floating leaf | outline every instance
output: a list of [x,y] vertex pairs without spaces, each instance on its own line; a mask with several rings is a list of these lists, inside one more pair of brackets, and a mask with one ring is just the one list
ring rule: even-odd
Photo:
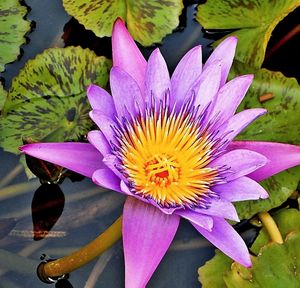
[[224,274],[227,272],[232,262],[232,259],[224,255],[220,250],[216,250],[216,253],[214,257],[210,260],[206,262],[204,266],[200,267],[198,270],[199,278],[198,278],[200,283],[202,283],[202,288],[224,288],[226,287],[225,283],[223,279]]
[[161,41],[163,37],[172,32],[172,30],[178,26],[179,22],[179,16],[183,8],[182,0],[165,0],[159,1],[151,0],[147,1],[137,0],[128,0],[112,1],[106,0],[102,1],[90,0],[63,0],[63,4],[67,12],[75,18],[88,29],[93,31],[98,37],[111,36],[112,28],[114,21],[119,17],[126,21],[129,31],[133,38],[143,45],[148,46],[154,43]]
[[23,19],[27,12],[27,7],[20,5],[19,0],[0,0],[0,25],[1,29],[0,34],[0,72],[3,72],[5,68],[5,64],[9,63],[17,59],[17,57],[20,53],[20,46],[25,43],[25,39],[24,35],[30,30],[30,22]]
[[6,92],[1,83],[0,84],[0,112],[2,108],[6,99],[7,92]]
[[253,265],[252,269],[247,269],[236,263],[233,264],[230,271],[224,277],[225,282],[227,287],[238,288],[242,287],[245,288],[250,288],[271,287],[278,288],[282,287],[297,288],[299,287],[300,264],[300,235],[299,231],[294,233],[290,233],[283,244],[272,243],[268,244],[261,248],[258,257],[253,258]]
[[[289,233],[297,231],[300,231],[300,212],[296,209],[282,209],[273,215],[273,219],[274,219],[283,238],[286,238]],[[256,254],[258,254],[261,247],[265,245],[269,242],[271,241],[269,236],[265,228],[263,227],[260,231],[258,236],[253,244],[251,248],[251,251]]]
[[78,47],[70,47],[66,48],[53,48],[45,51],[34,59],[29,61],[13,81],[4,106],[0,120],[0,145],[7,151],[16,153],[23,140],[30,138],[36,141],[55,141],[59,142],[77,140],[84,136],[90,129],[92,125],[92,121],[88,118],[88,113],[90,109],[85,92],[87,85],[94,83],[104,87],[108,79],[108,71],[110,67],[110,62],[103,57],[97,57],[92,51]]
[[[265,69],[255,70],[257,69],[250,69],[241,63],[236,62],[231,73],[231,77],[252,72],[255,76],[254,81],[249,90],[244,100],[240,105],[239,110],[261,107],[268,109],[268,113],[255,121],[247,127],[245,131],[238,136],[238,140],[246,140],[269,141],[289,143],[300,145],[300,127],[299,122],[300,100],[300,87],[295,78],[286,78],[282,73],[269,71]],[[249,219],[255,214],[262,211],[267,211],[282,204],[295,190],[298,184],[300,177],[300,166],[278,174],[262,182],[262,185],[266,188],[270,196],[267,200],[253,201],[245,201],[236,203],[236,206],[240,219]],[[273,98],[262,103],[259,100],[260,96],[268,93]]]
[[247,64],[251,64],[256,67],[261,67],[264,57],[267,45],[273,31],[277,24],[288,14],[300,5],[300,0],[280,0],[276,1],[268,0],[247,0],[242,1],[230,0],[207,0],[205,4],[198,6],[197,19],[205,29],[231,30],[235,30],[232,34],[237,36],[239,39],[236,55],[236,59]]
[[202,284],[202,288],[250,288],[273,287],[277,288],[284,287],[299,287],[300,259],[300,249],[299,245],[300,241],[300,232],[293,232],[288,234],[284,243],[283,244],[269,243],[261,248],[257,257],[252,257],[252,268],[248,269],[233,261],[228,257],[220,252],[216,253],[215,257],[198,270],[199,274],[199,280]]

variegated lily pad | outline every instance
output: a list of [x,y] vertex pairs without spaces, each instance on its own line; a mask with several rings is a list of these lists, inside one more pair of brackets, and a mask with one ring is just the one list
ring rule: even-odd
[[197,19],[205,29],[234,30],[232,34],[237,36],[239,39],[236,55],[236,59],[242,62],[253,65],[258,68],[261,67],[264,57],[267,45],[273,31],[277,24],[288,14],[300,5],[300,0],[279,0],[275,1],[269,0],[249,0],[245,1],[227,0],[209,0],[204,4],[198,6]]
[[6,96],[7,94],[4,88],[3,87],[1,81],[0,84],[0,112],[2,108],[6,99]]
[[98,37],[111,36],[113,23],[119,16],[127,23],[128,29],[133,38],[145,46],[161,41],[163,37],[172,32],[179,24],[179,16],[183,8],[182,0],[165,0],[159,1],[151,0],[147,1],[137,0],[128,0],[112,1],[106,0],[102,1],[92,0],[63,0],[64,7],[68,13],[77,19],[80,23],[84,25],[86,29],[92,30]]
[[13,81],[4,106],[0,120],[0,145],[7,151],[16,153],[23,140],[30,138],[36,141],[56,141],[60,142],[80,139],[91,129],[92,122],[87,115],[90,109],[86,95],[86,87],[91,83],[95,83],[103,87],[106,86],[108,79],[108,73],[111,63],[106,58],[96,56],[94,52],[78,47],[70,47],[66,48],[53,48],[46,50],[34,59],[29,61]]
[[299,219],[300,211],[293,209],[289,210],[285,209],[274,217],[285,240],[283,244],[278,244],[270,241],[264,230],[260,234],[251,249],[253,252],[255,249],[256,256],[252,257],[252,268],[248,269],[233,261],[228,257],[217,250],[216,255],[198,270],[199,274],[199,280],[202,284],[202,288],[239,288],[282,287],[292,287],[296,288],[299,286],[300,264],[300,250],[299,246],[300,240]]
[[21,5],[19,0],[1,0],[0,3],[0,72],[3,72],[5,68],[5,64],[9,63],[17,59],[17,58],[20,53],[20,46],[26,41],[24,36],[30,29],[30,22],[23,18],[27,12],[27,8]]
[[[274,72],[263,69],[259,70],[246,68],[246,65],[236,62],[231,72],[231,76],[249,73],[253,73],[255,75],[253,83],[239,109],[242,110],[252,108],[262,107],[267,109],[268,113],[258,119],[248,126],[246,130],[237,137],[240,140],[273,141],[300,145],[300,127],[299,123],[300,103],[300,87],[295,78],[288,78],[279,72]],[[270,196],[267,200],[253,201],[246,201],[235,203],[240,219],[248,219],[257,213],[263,211],[268,211],[273,208],[281,205],[296,189],[300,178],[300,166],[278,174],[262,182],[262,185],[266,188]],[[259,101],[261,95],[268,95],[271,99],[264,102]]]

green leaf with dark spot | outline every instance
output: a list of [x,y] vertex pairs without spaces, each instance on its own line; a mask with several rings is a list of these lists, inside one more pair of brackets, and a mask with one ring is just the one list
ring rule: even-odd
[[6,99],[7,93],[3,87],[1,81],[0,84],[0,112],[2,108]]
[[[282,236],[284,240],[290,232],[300,231],[300,212],[296,209],[282,209],[278,211],[273,215],[274,222],[275,221]],[[251,247],[252,254],[253,253],[257,255],[258,254],[261,247],[262,247],[271,241],[269,235],[264,227],[260,230],[260,231],[258,236],[255,241]]]
[[86,95],[86,88],[91,82],[100,86],[105,87],[108,80],[108,73],[111,63],[105,57],[97,57],[92,51],[78,47],[69,47],[67,48],[53,48],[45,51],[34,59],[27,62],[25,66],[20,72],[18,76],[14,78],[5,103],[0,121],[0,145],[7,151],[15,153],[18,151],[18,147],[22,144],[22,139],[30,138],[35,141],[55,141],[59,142],[77,140],[81,138],[90,130],[92,123],[88,115],[90,109]]
[[300,281],[300,232],[292,232],[287,235],[284,244],[270,243],[263,246],[260,250],[257,257],[252,257],[252,268],[248,269],[233,261],[225,255],[219,252],[217,252],[215,257],[199,269],[199,280],[204,288],[253,288],[272,287],[276,288],[287,287],[298,288]]
[[63,4],[67,12],[75,18],[88,29],[93,31],[98,37],[111,36],[112,29],[114,21],[119,17],[123,19],[127,23],[128,29],[133,38],[144,46],[148,46],[161,41],[163,37],[172,32],[179,24],[179,16],[183,8],[182,0],[165,0],[159,1],[151,0],[147,1],[137,0],[123,0],[115,1],[103,0],[99,1],[93,0],[63,0]]
[[198,270],[199,278],[198,278],[200,283],[202,283],[202,288],[226,288],[225,281],[224,283],[223,277],[224,275],[228,270],[232,262],[232,260],[228,257],[223,254],[220,250],[216,250],[216,253],[214,257],[210,260],[206,262],[204,266],[200,267]]
[[17,59],[17,58],[20,53],[20,46],[26,41],[24,36],[30,29],[30,22],[23,19],[27,12],[27,7],[20,5],[19,0],[1,0],[0,3],[0,61],[0,72],[3,72],[5,69],[5,64],[9,63]]
[[[254,80],[245,98],[239,107],[239,111],[246,109],[262,107],[267,109],[269,112],[252,123],[237,138],[237,140],[246,140],[267,141],[280,142],[300,145],[300,127],[299,123],[300,101],[300,87],[295,78],[286,78],[282,73],[269,71],[265,69],[251,69],[247,66],[237,61],[231,71],[230,77],[250,73],[255,75]],[[262,211],[267,211],[282,204],[295,190],[298,184],[300,177],[300,166],[278,174],[262,182],[262,184],[269,193],[270,197],[266,200],[252,201],[246,201],[235,203],[240,219],[249,219],[255,214]],[[267,93],[271,93],[273,98],[263,103],[259,102],[259,96]]]
[[241,1],[231,0],[207,0],[205,4],[198,6],[197,19],[204,28],[208,30],[212,29],[225,30],[235,30],[231,34],[237,36],[239,40],[236,55],[236,59],[240,61],[254,66],[260,68],[263,61],[266,49],[269,40],[274,29],[279,22],[291,12],[300,5],[300,0],[279,0],[275,1],[269,0],[245,0]]
[[253,258],[253,266],[251,269],[247,269],[238,264],[233,264],[230,271],[224,277],[225,282],[227,287],[234,288],[238,288],[242,287],[249,288],[272,287],[277,288],[285,287],[294,288],[298,288],[300,281],[300,232],[293,232],[288,235],[285,242],[282,244],[272,243],[268,244],[261,248],[258,257]]

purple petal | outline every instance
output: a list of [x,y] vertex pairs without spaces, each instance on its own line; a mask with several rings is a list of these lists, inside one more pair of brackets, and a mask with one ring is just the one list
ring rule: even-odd
[[198,213],[192,210],[186,210],[180,209],[182,210],[178,210],[174,213],[176,214],[205,229],[209,231],[211,231],[213,226],[213,219],[209,216]]
[[269,161],[266,157],[261,154],[248,150],[242,149],[238,149],[226,153],[210,163],[208,167],[216,168],[221,167],[219,168],[225,167],[230,170],[221,174],[227,181],[231,181],[237,178],[247,175],[265,165]]
[[92,145],[88,143],[81,143],[67,142],[65,143],[37,143],[25,145],[21,146],[19,149],[26,154],[55,164],[61,166],[78,173],[91,178],[95,170],[101,169],[105,166],[102,161],[103,157],[99,151]]
[[171,97],[172,104],[183,101],[188,91],[192,85],[199,77],[202,71],[202,51],[201,46],[196,46],[185,54],[178,64],[171,78]]
[[146,61],[126,28],[123,21],[121,19],[117,19],[114,25],[112,35],[113,65],[121,68],[129,74],[137,83],[142,91],[144,90],[144,83],[146,68]]
[[149,58],[146,72],[145,87],[145,96],[149,103],[152,95],[157,99],[163,99],[167,92],[170,88],[170,79],[168,69],[165,61],[158,48],[152,52]]
[[236,114],[227,121],[220,129],[228,142],[232,141],[238,134],[252,122],[258,118],[268,112],[267,111],[266,109],[259,108],[255,108],[257,109],[248,109]]
[[90,117],[96,124],[100,129],[108,142],[110,143],[110,141],[114,142],[115,139],[114,138],[115,133],[112,127],[115,125],[115,122],[110,118],[104,115],[100,112],[97,110],[92,110],[89,114]]
[[269,196],[265,189],[255,181],[247,177],[241,177],[239,178],[227,183],[213,186],[211,189],[212,190],[220,195],[220,197],[228,201],[234,202],[236,201],[255,200],[260,198],[265,200]]
[[218,60],[214,62],[202,73],[197,81],[193,86],[191,90],[195,92],[195,96],[196,96],[194,105],[196,106],[199,105],[203,107],[206,107],[209,103],[213,101],[218,91],[220,86],[221,72],[221,68],[222,62]]
[[216,98],[215,104],[213,110],[211,114],[211,119],[215,115],[219,115],[220,119],[220,123],[227,121],[235,112],[239,104],[240,104],[253,80],[253,75],[244,75],[235,78],[225,84],[220,90]]
[[238,222],[240,221],[235,208],[232,203],[229,202],[223,199],[218,199],[214,198],[209,200],[210,204],[208,208],[207,209],[203,208],[195,208],[195,211],[202,214],[224,218]]
[[143,105],[144,101],[142,97],[141,91],[136,81],[127,73],[119,67],[112,67],[110,74],[110,85],[113,97],[114,104],[118,115],[120,117],[128,115],[128,112],[135,114],[136,112],[137,102],[143,110]]
[[285,170],[295,166],[300,165],[300,147],[298,146],[287,144],[268,142],[244,141],[237,141],[232,143],[228,146],[228,150],[243,149],[247,149],[261,154],[265,156],[269,161],[266,165],[247,176],[257,181],[261,181],[278,173]]
[[220,86],[223,86],[226,81],[229,71],[233,61],[234,56],[237,43],[237,38],[232,36],[228,37],[219,44],[215,49],[206,62],[204,66],[203,70],[207,69],[215,60],[222,60],[223,65],[222,66],[221,81]]
[[111,148],[103,133],[101,131],[97,130],[94,130],[89,132],[87,138],[90,143],[104,156],[111,153]]
[[99,111],[105,115],[111,118],[115,116],[116,112],[112,96],[105,90],[102,88],[96,85],[90,85],[87,89],[87,94],[89,101],[90,104],[92,108]]
[[98,185],[118,192],[122,192],[121,188],[120,187],[120,178],[117,177],[111,170],[107,169],[98,169],[93,173],[92,178],[93,182]]
[[240,236],[234,229],[231,225],[229,225],[223,218],[214,217],[213,220],[214,223],[212,231],[210,232],[197,225],[192,223],[192,224],[200,233],[225,254],[237,262],[246,267],[250,268],[252,264],[248,250],[243,240]]
[[174,237],[178,227],[180,218],[176,215],[167,215],[163,213],[158,209],[150,205],[138,200],[133,197],[127,197],[124,207],[123,218],[123,232],[122,230],[125,261],[125,287],[130,288],[140,288],[145,287],[167,250],[171,243]]

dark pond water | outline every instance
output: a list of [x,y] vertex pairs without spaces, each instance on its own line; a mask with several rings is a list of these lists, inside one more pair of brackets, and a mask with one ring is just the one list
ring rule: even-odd
[[[46,287],[51,287],[41,282],[37,277],[35,272],[40,256],[44,253],[53,258],[58,258],[65,255],[86,244],[107,228],[122,212],[124,197],[110,191],[105,191],[95,186],[89,179],[79,182],[73,182],[66,180],[60,187],[64,195],[55,187],[49,186],[46,192],[45,199],[53,194],[61,201],[57,209],[62,208],[63,198],[64,204],[62,214],[50,232],[44,239],[37,241],[33,240],[32,205],[35,212],[38,207],[37,201],[42,197],[34,192],[41,186],[37,180],[28,181],[20,166],[18,157],[0,150],[0,201],[0,288],[11,288],[23,287],[27,288]],[[66,14],[60,0],[27,0],[26,4],[32,9],[26,17],[35,22],[32,32],[28,34],[29,44],[22,46],[23,54],[19,61],[7,66],[6,72],[1,75],[5,78],[5,85],[7,89],[12,79],[27,60],[49,47],[61,47],[65,45],[78,45],[87,46],[93,49],[100,55],[110,56],[109,39],[99,40],[90,32],[85,31],[77,22]],[[191,287],[200,287],[197,278],[197,269],[213,256],[214,248],[205,240],[185,221],[181,221],[181,225],[174,241],[153,277],[148,287],[172,287],[176,288]],[[70,281],[74,287],[124,287],[124,262],[121,241],[103,256],[71,274]],[[161,48],[169,66],[172,71],[181,56],[189,49],[197,44],[202,44],[205,48],[204,59],[210,52],[209,44],[213,41],[208,38],[203,38],[203,33],[199,24],[193,21],[194,6],[190,5],[181,18],[181,29],[166,38]],[[150,54],[151,49],[142,49],[146,57]],[[248,239],[254,234],[248,231],[244,235]],[[11,181],[7,181],[7,175],[11,176]],[[96,279],[95,284],[91,283],[92,279]]]

